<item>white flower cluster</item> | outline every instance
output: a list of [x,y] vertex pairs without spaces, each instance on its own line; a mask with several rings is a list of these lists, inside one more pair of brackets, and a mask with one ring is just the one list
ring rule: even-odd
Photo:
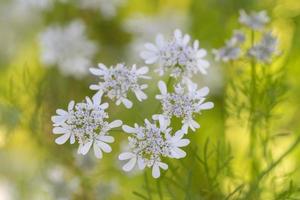
[[190,44],[190,36],[187,34],[183,35],[181,31],[176,29],[173,36],[170,40],[166,40],[160,33],[156,38],[155,44],[150,43],[146,43],[145,46],[146,50],[140,53],[141,56],[144,60],[146,64],[157,64],[158,66],[156,72],[161,76],[170,71],[170,76],[177,78],[179,78],[184,81],[189,80],[193,75],[198,73],[207,74],[207,69],[209,66],[209,62],[203,58],[207,55],[206,49],[199,48],[199,41],[197,40],[193,42],[193,45]]
[[64,27],[58,26],[57,25],[48,27],[40,36],[41,60],[45,65],[50,67],[57,66],[59,70],[62,74],[72,76],[76,78],[82,78],[88,74],[88,69],[91,65],[91,60],[95,53],[97,49],[95,44],[88,39],[85,34],[85,25],[80,21],[77,20],[72,22],[68,25]]
[[[241,31],[235,31],[231,39],[227,41],[225,46],[219,49],[213,49],[212,53],[215,55],[215,61],[221,61],[225,62],[237,60],[244,55],[248,56],[254,59],[259,62],[266,63],[270,63],[274,55],[278,55],[277,46],[278,45],[277,38],[273,36],[271,32],[265,31],[265,25],[269,22],[269,18],[267,15],[266,11],[252,12],[248,15],[243,9],[240,12],[239,22],[252,30],[252,37],[250,42],[246,42],[246,38],[245,34]],[[256,44],[253,44],[255,38],[254,38],[257,34],[261,35],[262,33],[262,38],[260,42]],[[251,43],[252,46],[249,47],[245,45],[248,44]]]
[[145,66],[138,69],[137,70],[136,65],[133,65],[131,69],[130,69],[123,64],[118,64],[114,67],[108,68],[103,64],[98,65],[99,68],[91,68],[90,70],[92,74],[98,76],[103,81],[96,84],[91,84],[90,89],[94,90],[98,90],[105,93],[111,99],[116,100],[116,104],[119,105],[122,103],[124,104],[126,108],[131,108],[133,104],[127,97],[128,92],[131,91],[135,93],[137,99],[140,101],[147,99],[147,95],[142,91],[149,86],[146,84],[139,85],[139,79],[148,79],[151,78],[145,75],[148,71],[148,67]]
[[156,120],[161,116],[169,122],[173,116],[182,119],[182,132],[187,133],[189,127],[192,131],[196,131],[194,130],[201,127],[193,118],[195,114],[200,114],[202,110],[212,109],[214,105],[212,102],[205,102],[207,96],[209,92],[209,88],[207,87],[197,90],[197,85],[192,83],[188,85],[188,91],[186,92],[184,87],[179,84],[175,86],[173,93],[168,93],[166,84],[162,81],[159,81],[158,86],[161,93],[162,94],[156,95],[156,99],[160,100],[162,106],[163,114],[154,116]]
[[86,97],[86,102],[76,103],[73,100],[69,103],[67,111],[60,109],[56,111],[57,115],[52,117],[52,120],[54,124],[53,133],[62,135],[54,141],[58,144],[64,144],[68,139],[72,145],[76,140],[79,144],[78,153],[83,155],[87,154],[92,145],[93,147],[96,158],[102,158],[102,151],[108,153],[112,151],[111,147],[106,143],[110,143],[114,142],[114,138],[107,133],[113,128],[118,127],[122,125],[122,120],[116,120],[110,123],[105,120],[109,117],[105,110],[108,106],[108,103],[101,104],[101,93],[96,93],[92,99]]
[[[167,171],[168,165],[164,162],[168,158],[180,159],[187,155],[181,148],[186,146],[191,142],[187,139],[183,139],[184,135],[188,133],[189,128],[194,131],[201,126],[193,119],[196,115],[201,113],[201,111],[213,108],[213,103],[205,101],[209,91],[207,87],[197,90],[198,86],[189,79],[193,73],[200,72],[205,74],[209,63],[201,58],[207,53],[204,49],[199,49],[197,40],[192,48],[189,44],[189,35],[183,35],[177,30],[174,34],[173,42],[167,43],[164,39],[166,60],[159,58],[161,67],[171,68],[171,76],[180,78],[180,82],[173,85],[175,91],[167,93],[169,89],[163,81],[159,81],[158,86],[161,93],[155,97],[161,102],[162,110],[162,114],[156,114],[152,116],[152,123],[146,119],[144,125],[140,126],[136,124],[132,127],[125,125],[122,126],[123,131],[130,134],[128,138],[128,144],[129,150],[124,152],[119,155],[119,160],[128,160],[126,164],[123,166],[123,170],[128,171],[132,170],[136,165],[142,170],[147,167],[152,168],[152,174],[154,178],[160,177],[160,168]],[[107,133],[112,129],[122,125],[122,120],[116,120],[111,123],[107,122],[108,114],[105,110],[108,106],[108,103],[101,104],[101,99],[103,95],[114,101],[116,105],[124,104],[125,108],[131,108],[133,105],[132,101],[128,99],[129,92],[134,93],[139,102],[148,98],[144,91],[149,86],[146,84],[141,84],[139,80],[150,79],[147,75],[149,69],[145,66],[137,68],[136,65],[129,67],[121,63],[108,68],[103,64],[99,64],[97,68],[90,68],[90,72],[101,80],[98,83],[90,85],[90,89],[97,91],[91,100],[87,96],[85,101],[76,104],[71,100],[67,111],[58,109],[56,115],[51,118],[54,124],[53,133],[62,135],[56,139],[56,143],[61,144],[65,143],[69,138],[72,145],[76,140],[79,144],[78,153],[85,155],[93,145],[94,153],[97,158],[102,158],[102,152],[111,152],[112,150],[108,143],[114,142],[114,138]],[[171,124],[173,117],[180,118],[183,124],[181,129],[173,132]],[[149,44],[145,46],[151,47],[155,47]],[[182,71],[175,73],[176,69]],[[185,79],[184,85],[181,81]],[[165,69],[161,69],[163,74]],[[145,63],[150,63],[149,60]]]
[[129,160],[123,167],[123,171],[128,171],[132,170],[137,163],[138,168],[142,170],[146,167],[152,168],[152,176],[156,178],[160,177],[160,168],[166,170],[168,169],[168,165],[163,162],[163,158],[167,158],[166,157],[179,159],[185,157],[186,153],[179,148],[186,146],[191,142],[187,139],[181,139],[184,135],[183,131],[178,131],[174,134],[171,134],[172,130],[169,126],[169,122],[164,120],[164,118],[160,118],[158,127],[156,120],[152,123],[146,119],[144,126],[138,126],[136,123],[134,127],[130,127],[124,124],[122,127],[124,131],[130,134],[128,138],[129,142],[130,151],[122,153],[118,156],[120,160]]

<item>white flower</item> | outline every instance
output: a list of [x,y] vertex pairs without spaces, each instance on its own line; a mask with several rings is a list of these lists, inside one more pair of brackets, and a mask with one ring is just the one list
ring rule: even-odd
[[95,10],[96,9],[100,10],[101,15],[106,18],[109,19],[116,16],[118,7],[119,7],[124,4],[126,0],[78,0],[80,1],[79,4],[81,8],[86,9],[91,9]]
[[145,44],[146,51],[141,52],[141,56],[144,60],[146,64],[158,64],[158,68],[156,71],[162,76],[166,71],[171,71],[170,75],[174,77],[185,79],[191,78],[193,74],[201,73],[206,74],[209,66],[209,62],[203,58],[207,55],[207,51],[203,49],[199,49],[199,44],[198,40],[194,41],[193,45],[190,45],[190,36],[187,34],[183,35],[181,31],[177,29],[174,32],[174,34],[171,40],[165,40],[163,36],[159,34],[156,38],[155,44],[149,43]]
[[145,75],[148,73],[148,67],[145,66],[138,69],[137,70],[136,65],[133,65],[131,69],[123,64],[118,64],[109,68],[107,68],[103,63],[98,65],[99,68],[91,68],[90,70],[92,74],[98,76],[102,81],[97,84],[90,85],[90,89],[94,90],[98,90],[105,93],[110,99],[115,100],[117,105],[124,104],[126,108],[132,108],[132,103],[127,97],[129,90],[135,93],[136,98],[140,101],[147,99],[147,95],[142,91],[147,88],[147,84],[139,85],[139,79],[147,79],[151,78]]
[[238,30],[236,30],[235,29],[234,34],[230,39],[226,41],[226,45],[223,47],[219,49],[213,49],[212,53],[215,55],[215,59],[216,61],[220,61],[227,62],[231,60],[235,60],[239,58],[241,54],[241,48],[240,46],[244,43],[245,39],[245,34],[242,32]]
[[158,86],[161,93],[162,94],[156,95],[156,99],[160,100],[162,105],[163,115],[154,115],[154,119],[158,119],[162,117],[169,121],[174,116],[182,119],[183,126],[182,127],[182,131],[187,134],[188,128],[191,128],[194,132],[196,128],[200,128],[200,126],[193,118],[194,115],[199,113],[203,110],[213,109],[214,105],[212,102],[205,102],[207,96],[209,92],[209,88],[205,87],[197,91],[197,85],[192,83],[188,84],[188,91],[186,92],[184,88],[179,85],[175,86],[175,92],[171,93],[168,93],[166,85],[163,81],[159,81]]
[[101,98],[102,94],[98,92],[94,95],[92,99],[86,97],[86,100],[87,101],[75,104],[74,100],[69,103],[67,111],[59,109],[55,112],[58,114],[52,117],[53,125],[54,126],[53,131],[54,134],[58,134],[62,135],[54,141],[58,144],[64,144],[68,139],[72,145],[76,140],[79,144],[78,153],[85,155],[93,144],[94,153],[97,158],[102,158],[102,151],[107,153],[111,152],[111,147],[106,143],[110,143],[114,142],[114,138],[107,132],[113,128],[118,127],[122,125],[122,121],[116,120],[110,123],[104,120],[108,119],[108,115],[105,111],[106,108],[108,108],[108,103],[101,104]]
[[129,143],[130,151],[119,154],[119,160],[128,160],[126,164],[122,167],[124,171],[130,171],[137,165],[139,169],[143,170],[146,167],[152,168],[152,176],[156,178],[160,177],[160,168],[166,170],[168,169],[168,165],[161,160],[166,157],[179,159],[185,157],[186,153],[182,150],[180,148],[188,145],[190,141],[187,139],[182,139],[184,135],[183,131],[178,131],[173,135],[171,135],[171,128],[168,128],[169,122],[164,120],[163,118],[159,118],[159,127],[156,122],[152,123],[145,119],[145,123],[144,126],[138,126],[136,123],[134,127],[132,127],[125,125],[121,126],[125,132],[131,134],[128,138]]
[[249,27],[254,30],[262,30],[269,21],[269,18],[266,12],[266,11],[255,12],[253,11],[248,15],[244,10],[240,10],[240,14],[239,21],[240,23]]
[[126,55],[130,61],[134,61],[139,58],[138,56],[140,51],[144,50],[144,41],[152,40],[153,36],[159,32],[163,34],[169,34],[174,31],[174,29],[178,28],[184,29],[188,24],[188,20],[187,16],[182,13],[175,10],[164,9],[154,15],[146,15],[142,13],[136,13],[124,20],[123,25],[124,30],[129,33],[133,36],[131,42],[128,46],[126,51]]
[[277,38],[273,36],[270,32],[264,34],[260,42],[252,47],[248,52],[248,54],[252,57],[256,58],[259,61],[263,62],[267,62],[267,63],[271,61],[273,55],[278,55],[277,47],[278,43]]
[[57,66],[62,74],[72,76],[76,78],[81,78],[88,74],[88,69],[91,65],[91,60],[97,49],[95,44],[88,40],[85,34],[85,25],[80,21],[74,21],[68,25],[64,27],[58,26],[51,26],[46,29],[40,36],[41,57],[41,61],[47,66],[52,66],[57,65]]

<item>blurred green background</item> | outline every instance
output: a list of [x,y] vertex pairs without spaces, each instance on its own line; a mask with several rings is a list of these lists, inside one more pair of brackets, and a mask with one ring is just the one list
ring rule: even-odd
[[[285,77],[286,93],[283,99],[274,110],[270,128],[272,138],[269,143],[273,161],[280,157],[300,134],[300,80],[300,0],[146,0],[100,1],[102,8],[80,7],[80,1],[62,0],[1,0],[0,5],[0,189],[0,200],[20,199],[24,200],[81,199],[115,199],[119,200],[146,199],[263,199],[300,199],[300,147],[290,152],[259,183],[252,180],[261,175],[263,169],[255,174],[249,174],[251,158],[247,152],[249,140],[246,124],[226,114],[226,82],[224,75],[230,66],[224,66],[213,61],[211,50],[222,46],[225,40],[230,37],[232,30],[238,28],[238,10],[266,10],[272,19],[270,26],[279,38],[283,56],[278,63],[285,66]],[[129,174],[123,172],[117,157],[127,136],[121,132],[114,132],[119,142],[113,143],[113,153],[104,155],[103,160],[97,160],[91,151],[87,156],[77,155],[75,145],[58,145],[54,143],[55,137],[52,133],[52,123],[50,119],[57,108],[66,108],[68,103],[72,99],[80,101],[86,96],[90,96],[94,93],[87,87],[96,80],[90,75],[85,75],[79,78],[64,74],[55,66],[47,67],[41,61],[41,49],[39,43],[40,34],[49,26],[57,24],[62,26],[79,19],[86,25],[86,37],[97,45],[97,51],[90,61],[94,67],[100,62],[110,65],[120,62],[142,65],[143,61],[138,57],[141,44],[154,40],[157,33],[171,34],[175,28],[179,28],[200,41],[200,45],[209,51],[208,59],[212,62],[208,77],[199,77],[199,85],[209,86],[211,90],[209,99],[215,103],[215,109],[204,113],[197,119],[202,127],[194,134],[187,135],[192,141],[190,146],[185,149],[189,156],[180,160],[170,161],[169,165],[170,169],[158,180],[152,180],[150,169],[145,173],[137,171]],[[155,83],[158,77],[149,82],[148,100],[142,103],[135,101],[131,110],[111,104],[109,111],[111,118],[120,118],[127,124],[140,123],[146,118],[150,118],[153,113],[153,106],[159,105],[154,96],[158,92]],[[259,185],[255,198],[245,195],[252,183]],[[261,164],[262,169],[268,165]]]

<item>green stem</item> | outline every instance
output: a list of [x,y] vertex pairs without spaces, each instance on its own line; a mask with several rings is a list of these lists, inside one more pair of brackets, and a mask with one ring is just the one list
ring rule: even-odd
[[[256,170],[257,166],[257,165],[255,157],[256,141],[256,121],[255,117],[256,111],[256,64],[254,59],[252,57],[251,62],[251,82],[250,105],[250,113],[249,117],[250,127],[250,144],[249,148],[250,155],[252,162],[251,167],[252,165],[251,172],[253,176]],[[251,31],[251,47],[255,46],[254,45],[254,31]]]

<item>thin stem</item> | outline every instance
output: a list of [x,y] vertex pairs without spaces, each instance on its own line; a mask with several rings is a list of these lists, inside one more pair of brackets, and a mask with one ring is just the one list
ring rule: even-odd
[[[251,82],[250,105],[250,112],[249,116],[250,128],[250,143],[249,148],[250,156],[252,159],[252,165],[251,171],[252,175],[254,174],[257,167],[256,159],[253,157],[255,157],[256,141],[256,118],[255,120],[256,109],[256,65],[255,61],[252,57],[251,62]],[[255,46],[254,45],[254,32],[252,29],[251,34],[251,47]]]

